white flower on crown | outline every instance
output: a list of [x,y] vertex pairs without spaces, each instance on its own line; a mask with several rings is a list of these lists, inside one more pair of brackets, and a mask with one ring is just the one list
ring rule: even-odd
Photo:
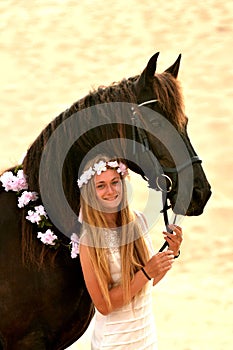
[[107,166],[106,168],[107,163],[104,161],[100,161],[99,163],[95,163],[93,169],[96,173],[98,175],[100,175],[102,172],[107,170]]
[[95,172],[91,167],[83,173],[80,178],[79,180],[78,178],[78,186],[81,187],[82,187],[83,184],[87,184],[87,183],[95,173]]
[[119,165],[117,161],[111,161],[107,163],[109,167],[110,166],[112,168],[120,167],[119,166]]

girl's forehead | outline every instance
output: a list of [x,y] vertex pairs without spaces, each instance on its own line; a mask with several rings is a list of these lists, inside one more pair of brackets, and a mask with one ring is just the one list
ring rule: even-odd
[[101,172],[101,174],[100,175],[96,174],[95,173],[94,179],[95,183],[102,181],[105,182],[110,181],[115,178],[120,178],[120,175],[116,170],[112,169],[108,169],[105,171]]

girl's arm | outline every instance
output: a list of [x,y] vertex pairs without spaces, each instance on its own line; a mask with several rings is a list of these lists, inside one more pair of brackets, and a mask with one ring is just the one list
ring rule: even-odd
[[[97,280],[96,275],[89,257],[88,246],[80,245],[80,259],[86,286],[93,302],[98,311],[104,315],[106,315],[115,310],[125,305],[123,291],[121,286],[116,286],[109,290],[109,294],[112,307],[110,311],[104,299]],[[171,267],[174,257],[171,251],[167,251],[156,255],[150,259],[144,268],[146,270],[150,277],[155,279],[156,283],[162,278]],[[137,294],[138,294],[148,281],[148,279],[140,269],[134,276],[131,282],[131,299]]]

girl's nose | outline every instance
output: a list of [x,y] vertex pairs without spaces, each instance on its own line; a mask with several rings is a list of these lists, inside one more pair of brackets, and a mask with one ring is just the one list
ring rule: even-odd
[[111,185],[110,183],[107,187],[107,193],[113,193],[114,191],[114,189]]

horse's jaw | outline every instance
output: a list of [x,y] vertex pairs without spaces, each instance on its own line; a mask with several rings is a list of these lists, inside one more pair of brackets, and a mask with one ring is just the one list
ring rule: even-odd
[[178,199],[178,198],[177,194],[170,195],[169,198],[171,205],[171,207],[175,214],[179,215],[188,216],[199,216],[204,213],[203,212],[206,205],[212,193],[210,187],[209,187],[207,191],[203,192],[199,190],[195,189],[193,189],[192,197],[191,201],[188,201],[187,198],[183,197]]

